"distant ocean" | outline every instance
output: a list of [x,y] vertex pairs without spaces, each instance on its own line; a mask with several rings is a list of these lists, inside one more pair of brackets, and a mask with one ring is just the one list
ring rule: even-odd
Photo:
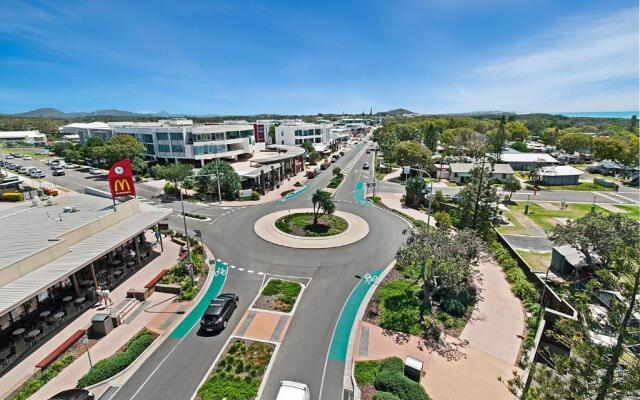
[[638,116],[640,113],[639,111],[612,111],[610,112],[576,112],[558,113],[561,115],[569,117],[578,117],[601,118],[623,118],[630,119],[634,115]]

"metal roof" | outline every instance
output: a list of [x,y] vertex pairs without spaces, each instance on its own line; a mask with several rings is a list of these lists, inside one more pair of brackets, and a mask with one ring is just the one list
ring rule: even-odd
[[[17,206],[4,209],[0,212],[0,269],[51,246],[60,236],[113,212],[111,200],[95,196],[81,195],[64,195],[56,198],[56,204],[52,206],[46,206],[43,201],[40,206],[32,207],[30,201],[24,202]],[[79,211],[71,213],[64,212],[64,208],[69,206],[79,206]]]
[[4,314],[49,287],[82,268],[166,217],[171,211],[166,209],[143,207],[141,212],[94,235],[71,246],[68,253],[45,265],[13,281],[0,288],[0,315]]
[[537,162],[554,163],[558,163],[558,161],[550,155],[546,153],[503,153],[500,158],[502,162],[510,163],[511,162]]

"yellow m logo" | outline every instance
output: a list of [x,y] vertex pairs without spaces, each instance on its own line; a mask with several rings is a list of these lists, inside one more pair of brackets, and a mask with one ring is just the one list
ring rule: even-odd
[[114,185],[114,189],[116,193],[125,192],[129,192],[131,191],[131,187],[127,179],[120,179],[116,180]]

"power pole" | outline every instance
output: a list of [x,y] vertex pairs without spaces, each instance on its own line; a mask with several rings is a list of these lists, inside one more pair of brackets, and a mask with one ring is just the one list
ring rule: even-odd
[[477,196],[475,205],[474,210],[472,225],[472,229],[476,228],[477,215],[480,201],[480,197],[482,189],[483,179],[484,175],[485,157],[482,158],[481,170],[480,179],[478,187]]

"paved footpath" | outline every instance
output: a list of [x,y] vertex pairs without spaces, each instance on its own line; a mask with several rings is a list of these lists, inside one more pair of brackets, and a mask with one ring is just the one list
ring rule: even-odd
[[[4,398],[34,374],[38,369],[34,366],[43,359],[78,330],[88,328],[91,324],[91,318],[97,313],[104,312],[104,308],[100,306],[89,309],[62,329],[57,335],[50,339],[15,367],[0,378],[0,397]],[[148,325],[159,324],[158,314],[144,311],[147,307],[169,299],[172,295],[157,292],[153,294],[145,303],[141,303],[134,308],[125,319],[125,324],[117,328],[110,334],[100,340],[90,348],[90,354],[94,363],[113,354],[130,340],[139,330]],[[126,292],[131,288],[141,288],[154,276],[162,270],[175,264],[180,246],[167,239],[163,240],[164,250],[161,254],[111,292],[110,297],[115,305],[119,304],[126,299]],[[47,399],[62,390],[75,387],[77,380],[89,371],[88,357],[82,355],[29,399]],[[173,314],[165,314],[159,318],[165,319]],[[161,246],[157,245],[153,249],[159,252]],[[147,240],[153,240],[148,235]],[[159,328],[158,333],[163,333]]]
[[394,356],[404,359],[409,356],[423,361],[425,372],[420,382],[433,400],[457,399],[462,400],[496,400],[513,398],[504,382],[511,378],[513,371],[522,372],[515,365],[520,347],[524,326],[524,314],[519,300],[513,295],[500,267],[492,262],[483,262],[478,267],[481,291],[477,307],[459,338],[445,336],[443,342],[437,345],[427,344],[420,337],[383,330],[379,327],[363,321],[359,322],[355,340],[354,353],[354,361],[377,359]]

